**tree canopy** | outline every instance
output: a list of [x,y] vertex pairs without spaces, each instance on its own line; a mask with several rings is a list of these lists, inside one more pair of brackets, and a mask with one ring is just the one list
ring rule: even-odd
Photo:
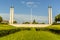
[[0,24],[3,20],[1,16],[0,15]]
[[56,15],[58,16],[55,16],[55,22],[60,21],[60,14]]
[[30,24],[30,22],[23,22],[23,24]]
[[33,24],[37,24],[39,23],[35,21],[35,18],[32,23]]
[[18,23],[16,22],[18,21],[13,21],[14,24]]

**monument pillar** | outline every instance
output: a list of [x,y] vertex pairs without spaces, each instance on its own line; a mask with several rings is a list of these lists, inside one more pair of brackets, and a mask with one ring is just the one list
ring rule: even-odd
[[10,9],[10,19],[9,24],[13,24],[14,18],[14,7],[11,6]]
[[50,25],[51,23],[52,25],[52,7],[50,5],[48,8],[48,17],[49,15],[48,19],[50,20],[48,20]]

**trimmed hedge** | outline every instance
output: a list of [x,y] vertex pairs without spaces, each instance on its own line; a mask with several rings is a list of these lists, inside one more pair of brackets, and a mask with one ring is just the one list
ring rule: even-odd
[[0,30],[0,37],[1,37],[14,33],[19,31],[23,31],[27,30],[28,31],[32,29],[30,28],[25,28],[21,27],[23,28],[18,28],[6,30]]
[[45,31],[50,29],[47,28],[38,28],[40,27],[34,29],[37,31]]
[[60,34],[60,30],[50,29],[49,30],[49,31],[56,34]]
[[56,34],[60,34],[60,30],[51,28],[35,28],[36,31],[49,31]]
[[6,30],[0,30],[0,37],[1,37],[14,33],[20,31],[26,31],[24,30],[29,31],[35,30],[38,31],[49,31],[56,34],[60,34],[60,30],[55,29],[51,28],[46,28],[48,27],[42,28],[37,27],[39,28],[29,28],[21,27],[23,28],[18,28]]
[[14,33],[20,31],[20,29],[18,27],[17,29],[13,29],[7,30],[0,30],[0,37],[1,37]]

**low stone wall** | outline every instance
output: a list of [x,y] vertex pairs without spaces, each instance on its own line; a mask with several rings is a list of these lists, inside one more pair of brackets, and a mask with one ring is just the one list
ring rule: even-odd
[[9,24],[16,27],[45,27],[50,26],[50,24]]

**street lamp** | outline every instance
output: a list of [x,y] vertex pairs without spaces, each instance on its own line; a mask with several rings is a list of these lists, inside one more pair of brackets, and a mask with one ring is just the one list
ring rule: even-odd
[[22,3],[27,5],[27,7],[29,7],[31,11],[30,10],[31,17],[31,19],[30,22],[31,20],[30,24],[32,24],[32,16],[33,18],[32,13],[32,9],[33,7],[37,7],[36,3],[31,1],[29,2],[24,2]]
[[31,9],[31,25],[32,23],[32,7]]

